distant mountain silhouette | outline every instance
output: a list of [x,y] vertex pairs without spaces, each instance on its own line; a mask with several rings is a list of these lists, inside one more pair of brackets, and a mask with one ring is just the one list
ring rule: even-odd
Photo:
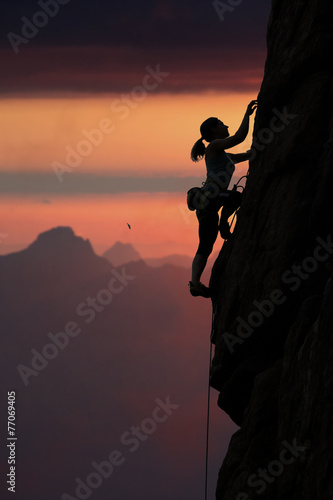
[[190,268],[192,263],[192,258],[186,255],[173,254],[164,257],[158,258],[146,258],[145,261],[149,266],[153,267],[157,267],[162,266],[167,264],[171,264],[175,266],[178,266],[186,268]]
[[115,267],[125,264],[129,262],[136,262],[142,260],[141,256],[137,251],[132,245],[128,243],[124,243],[117,241],[110,249],[104,252],[103,256],[111,262]]
[[[106,461],[113,450],[119,450],[125,459],[124,465],[115,468],[111,478],[103,480],[101,487],[93,491],[94,500],[135,498],[137,483],[147,500],[166,500],[175,496],[169,477],[177,476],[177,486],[187,491],[188,498],[195,498],[203,480],[202,465],[203,461],[207,368],[209,348],[209,333],[207,329],[211,314],[211,302],[189,296],[187,284],[190,271],[170,265],[153,268],[140,261],[116,268],[106,259],[95,255],[89,241],[76,236],[70,228],[60,227],[43,233],[26,250],[0,257],[0,309],[2,362],[0,366],[0,379],[3,392],[16,390],[19,448],[19,464],[17,486],[21,500],[59,498],[65,493],[76,499],[76,478],[84,479],[96,470],[91,464]],[[152,434],[152,413],[156,405],[156,397],[165,402],[167,397],[180,407],[163,423],[158,423]],[[129,446],[121,442],[121,435],[144,422],[146,431],[141,439],[132,437],[132,447],[138,444],[139,450],[132,453]],[[219,431],[214,434],[219,443],[227,442],[232,428],[229,419],[219,415]],[[158,491],[150,491],[149,478],[152,473],[161,487]],[[219,444],[218,453],[212,452],[210,459],[217,469],[221,448]],[[0,413],[6,416],[7,404],[4,396],[0,401]],[[189,436],[189,423],[197,430],[195,439]]]
[[152,267],[158,267],[169,264],[186,268],[190,268],[192,263],[192,258],[186,255],[173,254],[158,258],[142,258],[138,251],[134,248],[132,244],[124,243],[117,241],[110,249],[103,253],[103,257],[105,258],[115,266],[119,266],[131,262],[136,262],[143,260],[148,265]]

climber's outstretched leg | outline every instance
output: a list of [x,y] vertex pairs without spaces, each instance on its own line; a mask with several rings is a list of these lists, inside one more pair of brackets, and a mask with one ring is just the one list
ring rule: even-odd
[[199,244],[197,252],[193,260],[192,267],[192,279],[189,283],[190,293],[194,296],[201,296],[207,298],[211,296],[209,288],[204,285],[200,282],[201,276],[205,268],[208,258],[211,253],[218,234],[218,214],[215,212],[210,213],[203,211],[197,210],[196,214],[199,222]]
[[208,299],[211,295],[209,289],[209,288],[202,284],[200,281],[201,276],[205,268],[207,262],[207,258],[197,253],[193,259],[192,268],[192,279],[189,283],[190,292],[192,296],[202,296]]

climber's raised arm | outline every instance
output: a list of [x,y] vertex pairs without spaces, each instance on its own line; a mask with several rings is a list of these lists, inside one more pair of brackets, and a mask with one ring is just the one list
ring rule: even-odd
[[[243,142],[248,134],[249,128],[249,118],[253,113],[257,107],[257,100],[252,100],[249,104],[245,113],[244,117],[240,126],[236,133],[232,136],[224,138],[218,138],[211,142],[208,147],[212,152],[217,152],[226,150],[231,148]],[[222,126],[225,125],[221,122]]]

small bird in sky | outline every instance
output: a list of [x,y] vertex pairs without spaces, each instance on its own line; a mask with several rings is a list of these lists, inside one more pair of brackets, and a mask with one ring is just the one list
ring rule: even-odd
[[131,229],[131,227],[129,223],[127,223],[129,229]]

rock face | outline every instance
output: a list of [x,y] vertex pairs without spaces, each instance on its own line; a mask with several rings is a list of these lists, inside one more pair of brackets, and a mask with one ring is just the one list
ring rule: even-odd
[[333,498],[333,433],[331,424],[333,393],[333,343],[332,339],[333,303],[332,261],[333,247],[333,179],[332,150],[333,128],[333,30],[333,4],[328,0],[301,1],[273,0],[267,36],[268,54],[255,123],[254,134],[255,149],[242,205],[233,236],[224,245],[214,266],[210,285],[213,291],[215,353],[211,374],[211,385],[219,391],[218,405],[242,428],[233,436],[219,475],[216,498],[226,500],[245,500],[256,498],[275,500],[324,500]]

